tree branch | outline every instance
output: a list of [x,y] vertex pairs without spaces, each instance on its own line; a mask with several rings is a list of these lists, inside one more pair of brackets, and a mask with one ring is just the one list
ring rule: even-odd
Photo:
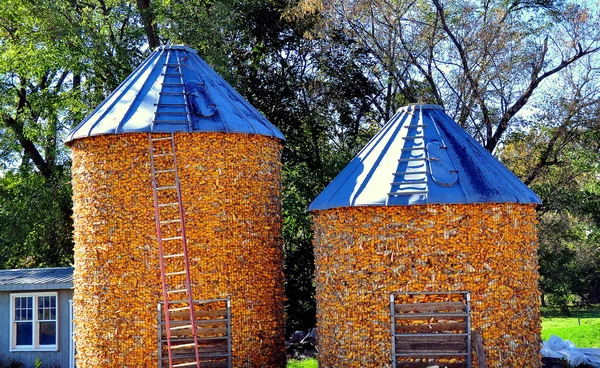
[[[52,171],[49,166],[32,141],[26,137],[24,133],[23,124],[16,119],[6,114],[1,115],[2,120],[7,127],[12,130],[23,149],[25,154],[29,156],[42,175],[47,179],[50,179],[52,175]],[[17,106],[17,117],[21,114],[27,103],[26,98],[26,81],[21,78],[21,88],[17,92],[19,98]]]
[[[568,59],[564,60],[557,66],[550,70],[545,72],[541,75],[537,76],[541,70],[541,61],[537,64],[532,73],[537,73],[532,75],[532,79],[527,88],[512,106],[504,113],[499,122],[497,128],[492,137],[486,144],[486,149],[491,152],[496,146],[504,133],[508,128],[510,120],[515,116],[528,101],[535,90],[543,80],[562,70],[588,54],[592,54],[600,49],[598,48],[583,50],[580,48],[577,53]],[[543,51],[542,57],[546,54]]]

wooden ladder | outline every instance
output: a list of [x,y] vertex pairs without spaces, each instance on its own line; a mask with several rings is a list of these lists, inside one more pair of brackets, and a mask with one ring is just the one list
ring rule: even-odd
[[[183,206],[175,149],[174,134],[164,135],[155,135],[150,132],[149,136],[151,163],[152,181],[159,259],[161,273],[164,314],[169,366],[170,368],[183,367],[195,367],[200,368],[196,319],[194,315],[194,306],[191,287],[191,282]],[[185,349],[195,352],[185,361],[179,361],[175,364],[173,360],[173,352]],[[182,312],[189,313],[189,319],[182,323],[178,321],[173,321],[173,316]],[[190,333],[193,340],[182,341],[177,338],[182,330]]]

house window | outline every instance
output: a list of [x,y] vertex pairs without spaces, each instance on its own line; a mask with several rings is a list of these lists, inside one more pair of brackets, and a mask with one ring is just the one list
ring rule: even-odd
[[45,293],[25,294],[21,293],[17,294],[11,294],[11,330],[12,350],[57,350],[57,293],[49,293]]

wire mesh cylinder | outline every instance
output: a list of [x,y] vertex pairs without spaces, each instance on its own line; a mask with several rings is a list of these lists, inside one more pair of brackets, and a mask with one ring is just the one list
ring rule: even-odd
[[[273,138],[258,135],[207,133],[177,133],[175,140],[187,234],[193,299],[231,298],[233,367],[276,367],[284,365],[283,339],[283,292],[281,220],[281,142]],[[76,141],[72,144],[75,258],[74,288],[75,334],[78,367],[156,367],[158,356],[157,304],[162,298],[148,138],[148,134],[124,134],[92,137]]]
[[537,259],[536,215],[534,205],[511,204],[398,206],[394,207],[352,207],[314,212],[314,240],[316,271],[315,275],[320,359],[320,367],[390,367],[392,360],[391,324],[389,301],[391,293],[469,291],[471,295],[471,329],[481,332],[488,365],[492,367],[539,367],[540,325]]

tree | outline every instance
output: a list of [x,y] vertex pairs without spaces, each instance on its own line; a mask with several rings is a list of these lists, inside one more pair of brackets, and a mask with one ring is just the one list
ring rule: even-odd
[[140,14],[134,5],[128,2],[99,0],[85,3],[64,0],[56,1],[7,0],[0,3],[0,118],[0,164],[3,170],[0,182],[0,215],[4,220],[0,232],[0,247],[4,256],[0,267],[29,267],[67,265],[72,260],[72,239],[71,202],[69,184],[69,158],[62,141],[66,131],[76,124],[124,78],[140,60],[144,36],[138,25]]
[[595,70],[586,67],[579,71],[565,74],[560,78],[555,79],[556,88],[552,90],[540,101],[534,104],[536,111],[529,116],[526,128],[509,134],[500,152],[500,158],[541,196],[543,203],[539,209],[540,267],[541,280],[540,287],[544,296],[542,300],[559,307],[567,314],[569,303],[576,302],[586,304],[596,303],[600,300],[596,291],[600,288],[600,270],[598,241],[600,232],[600,202],[598,180],[600,173],[600,123],[600,91]]
[[547,1],[484,1],[450,2],[415,0],[388,1],[384,0],[334,1],[305,0],[297,12],[301,14],[320,12],[324,18],[323,28],[339,27],[369,50],[380,66],[373,73],[380,82],[385,109],[377,107],[386,121],[398,103],[430,102],[445,106],[447,112],[466,128],[492,153],[506,133],[521,121],[519,114],[532,98],[543,94],[553,76],[572,68],[582,59],[599,51],[600,41],[597,8],[569,3],[563,6]]

